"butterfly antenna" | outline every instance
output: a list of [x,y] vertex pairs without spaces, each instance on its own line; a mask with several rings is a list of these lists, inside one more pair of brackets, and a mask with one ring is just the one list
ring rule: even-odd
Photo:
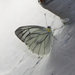
[[48,26],[46,17],[46,13],[44,13],[46,22],[46,26]]

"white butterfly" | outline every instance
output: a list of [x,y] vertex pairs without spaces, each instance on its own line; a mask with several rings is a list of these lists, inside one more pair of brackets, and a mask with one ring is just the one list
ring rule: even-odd
[[38,54],[39,55],[45,55],[49,53],[50,53],[51,48],[53,39],[53,34],[50,26],[47,27],[47,28],[39,26],[21,26],[23,27],[19,27],[15,32],[15,33],[20,40],[26,44],[29,48],[29,50],[30,50],[34,53]]

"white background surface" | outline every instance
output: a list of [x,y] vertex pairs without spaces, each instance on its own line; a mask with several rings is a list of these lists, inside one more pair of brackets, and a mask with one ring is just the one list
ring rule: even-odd
[[[44,13],[48,14],[47,15],[46,17],[48,25],[51,25],[54,20],[53,26],[54,24],[55,28],[61,24],[61,22],[58,17],[57,17],[48,11],[44,9],[39,5],[37,0],[0,0],[0,75],[31,75],[31,74],[31,71],[32,73],[34,67],[33,66],[35,66],[37,61],[39,60],[37,56],[36,55],[31,53],[32,52],[28,52],[26,47],[24,43],[23,43],[16,37],[15,33],[14,33],[17,28],[21,26],[28,25],[37,25],[47,27],[46,24]],[[40,62],[44,62],[39,66],[44,66],[46,62],[46,61],[49,57],[48,56],[50,55],[48,55]],[[33,75],[40,75],[38,73],[34,74],[36,73],[32,74]],[[37,67],[36,71],[37,70],[38,72],[39,67]],[[32,70],[31,68],[32,67]],[[28,69],[29,68],[31,69]]]

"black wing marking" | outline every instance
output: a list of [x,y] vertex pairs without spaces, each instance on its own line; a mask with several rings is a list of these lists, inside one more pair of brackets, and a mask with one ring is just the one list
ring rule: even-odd
[[[36,39],[31,44],[30,43],[28,45],[31,51],[34,53],[41,55],[48,54],[50,52],[50,35],[47,34],[45,34],[41,36],[36,37]],[[32,41],[31,39],[30,41]],[[40,37],[42,37],[40,38]],[[43,38],[41,39],[41,38]],[[30,45],[29,45],[30,44]]]
[[22,26],[24,27],[19,27],[15,32],[15,33],[19,39],[22,39],[20,40],[24,42],[26,40],[24,38],[30,33],[31,33],[38,30],[38,31],[42,29],[42,30],[46,30],[45,29],[44,27],[34,26]]
[[49,49],[50,45],[50,36],[52,38],[50,34],[52,34],[46,30],[46,28],[38,26],[22,26],[24,27],[19,27],[15,32],[15,33],[20,40],[24,42],[25,42],[25,44],[29,46],[30,50],[35,53],[41,55],[48,54],[50,51],[50,47]]

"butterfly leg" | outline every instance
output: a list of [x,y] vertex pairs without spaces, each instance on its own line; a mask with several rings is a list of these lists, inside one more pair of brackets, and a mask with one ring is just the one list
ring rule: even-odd
[[38,56],[38,60],[40,57],[41,56]]
[[42,59],[44,57],[42,56],[38,56],[38,59]]
[[57,30],[63,27],[62,25],[61,27],[54,29],[53,28],[53,33],[56,29]]
[[59,27],[60,28],[53,29],[53,33],[56,29],[57,30],[65,26],[66,24],[67,23],[63,23],[63,26]]
[[54,37],[52,33],[53,38],[57,40],[57,38],[55,36]]

